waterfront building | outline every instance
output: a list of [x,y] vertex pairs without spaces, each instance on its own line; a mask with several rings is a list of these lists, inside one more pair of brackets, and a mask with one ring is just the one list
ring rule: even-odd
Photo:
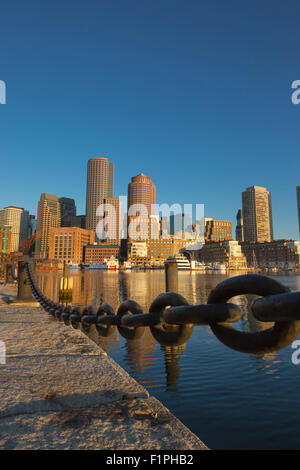
[[255,268],[269,268],[290,269],[300,266],[300,242],[298,241],[281,239],[283,240],[276,240],[269,242],[257,243],[259,242],[240,242],[241,249],[247,260],[247,266]]
[[211,265],[217,263],[224,265],[228,269],[245,269],[247,266],[246,256],[243,253],[240,246],[238,241],[230,240],[222,240],[224,241],[212,242],[206,242],[204,246],[198,251],[198,257],[199,261],[207,265]]
[[105,198],[109,198],[113,197],[113,189],[114,167],[113,162],[109,162],[107,158],[99,157],[101,158],[92,158],[88,160],[87,173],[86,202],[86,229],[96,231],[97,225],[99,218],[96,213],[99,206],[104,203]]
[[112,244],[104,243],[99,243],[97,244],[91,244],[86,246],[84,250],[84,259],[86,264],[100,263],[104,263],[104,261],[109,259],[112,257],[119,258],[120,246]]
[[11,231],[11,227],[7,226],[4,226],[0,225],[0,254],[2,254],[9,255],[11,251],[11,236],[12,232]]
[[62,197],[60,198],[59,199],[60,208],[61,222],[61,227],[71,227],[72,225],[72,218],[77,216],[76,215],[76,209],[75,200],[70,198]]
[[58,228],[60,225],[60,206],[58,196],[47,193],[42,193],[38,205],[37,226],[36,235],[35,254],[35,258],[47,259],[49,254],[49,234],[51,228]]
[[28,232],[30,223],[29,212],[20,207],[12,206],[8,206],[0,210],[0,225],[2,225],[11,227],[11,252],[17,252],[19,248],[20,242],[21,242],[28,237]]
[[84,247],[93,243],[95,239],[95,232],[75,227],[58,227],[49,229],[49,259],[54,259],[68,263],[81,264],[84,258]]
[[191,243],[190,238],[184,238],[184,234],[180,239],[170,235],[168,238],[157,238],[159,239],[150,238],[146,241],[140,241],[129,243],[129,259],[133,266],[163,266],[165,260],[174,255]]
[[232,225],[231,221],[217,220],[207,218],[205,221],[205,231],[204,235],[205,243],[213,241],[217,242],[227,240],[232,240]]
[[239,209],[237,213],[236,220],[237,220],[236,229],[236,240],[239,241],[244,241],[243,224],[243,218],[242,209]]
[[298,186],[296,187],[297,199],[298,215],[299,231],[299,235],[300,233],[300,186]]
[[253,186],[246,189],[242,194],[242,201],[243,209],[242,207],[244,231],[244,240],[250,242],[269,242],[273,240],[273,227],[272,216],[271,195],[269,191],[263,187]]

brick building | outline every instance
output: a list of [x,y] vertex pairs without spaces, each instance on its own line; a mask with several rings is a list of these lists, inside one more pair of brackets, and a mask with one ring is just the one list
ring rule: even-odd
[[49,233],[49,259],[55,259],[69,263],[79,264],[83,262],[84,256],[84,247],[94,242],[95,236],[95,232],[75,227],[61,227],[57,228],[50,228]]
[[96,245],[89,244],[85,247],[84,252],[84,257],[85,263],[89,264],[96,263],[104,263],[104,261],[112,257],[119,258],[120,246],[111,244],[104,243],[100,243]]
[[240,246],[238,241],[230,240],[223,240],[225,241],[213,242],[208,242],[198,251],[199,260],[205,264],[209,265],[215,263],[224,264],[227,269],[243,269],[247,268],[247,262],[246,257],[243,253]]
[[232,240],[232,222],[230,221],[217,220],[211,219],[207,219],[205,222],[205,235],[204,233],[205,242],[215,242],[227,240]]

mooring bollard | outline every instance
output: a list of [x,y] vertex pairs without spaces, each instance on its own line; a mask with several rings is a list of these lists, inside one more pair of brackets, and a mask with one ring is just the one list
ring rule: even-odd
[[6,263],[5,281],[6,284],[11,284],[15,282],[15,279],[13,271],[13,265],[12,263],[8,263],[7,265]]
[[165,264],[165,276],[166,292],[177,292],[178,290],[178,272],[177,263],[175,262],[168,262],[166,263]]
[[19,261],[18,264],[18,290],[17,297],[18,301],[27,302],[36,302],[36,299],[33,297],[31,288],[28,282],[26,272],[26,265],[27,261]]
[[60,301],[73,299],[72,298],[73,284],[73,279],[70,275],[70,265],[66,263],[64,263],[63,272],[63,276],[60,281],[59,298]]
[[64,263],[63,271],[63,275],[64,279],[65,277],[69,277],[70,275],[70,265],[66,263]]

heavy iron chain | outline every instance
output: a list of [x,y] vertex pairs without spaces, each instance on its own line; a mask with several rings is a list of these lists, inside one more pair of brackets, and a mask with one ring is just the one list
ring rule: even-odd
[[[106,337],[110,336],[117,327],[121,335],[127,339],[134,340],[142,337],[146,327],[150,327],[151,333],[158,342],[164,346],[177,346],[185,343],[191,335],[195,325],[208,325],[219,340],[227,346],[239,352],[261,354],[276,351],[289,345],[297,338],[300,332],[300,292],[292,292],[276,280],[257,274],[249,274],[237,276],[227,279],[216,286],[210,293],[207,304],[190,305],[185,298],[178,294],[169,292],[159,295],[152,303],[149,309],[149,313],[143,313],[142,309],[137,302],[130,300],[124,301],[119,307],[116,314],[111,306],[107,304],[101,304],[96,313],[92,307],[65,306],[46,297],[37,284],[31,263],[26,262],[26,272],[33,295],[44,309],[59,320],[77,329],[81,328],[87,333],[92,327],[96,329],[101,336]],[[253,333],[239,331],[231,327],[230,323],[240,320],[242,313],[239,305],[227,302],[236,295],[253,294],[261,297],[253,302],[250,308],[256,320],[264,322],[275,322],[272,328]]]

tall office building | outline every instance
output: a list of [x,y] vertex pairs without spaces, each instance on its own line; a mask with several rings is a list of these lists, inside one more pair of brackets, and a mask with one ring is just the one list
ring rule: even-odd
[[109,243],[119,245],[121,236],[120,237],[121,221],[121,203],[120,198],[114,197],[109,197],[104,199],[105,209],[105,215],[106,223],[107,227],[104,227],[107,233],[105,240]]
[[60,197],[62,198],[59,198],[60,209],[61,219],[61,227],[71,227],[72,225],[72,217],[76,217],[76,207],[74,199],[64,197]]
[[131,206],[136,204],[140,204],[144,205],[147,209],[147,216],[155,215],[155,211],[152,205],[154,205],[156,200],[156,194],[155,185],[152,183],[151,178],[142,173],[138,175],[131,178],[131,181],[128,186],[128,211]]
[[244,241],[261,242],[269,242],[273,240],[273,227],[272,216],[271,195],[269,191],[263,187],[253,186],[246,189],[242,194],[242,210],[243,214],[244,236]]
[[29,212],[19,207],[12,206],[8,206],[0,210],[0,225],[8,226],[11,227],[11,252],[15,252],[18,251],[20,242],[28,237],[28,232],[30,223]]
[[128,187],[128,237],[129,241],[133,240],[147,240],[151,235],[150,231],[151,223],[151,216],[155,216],[155,208],[154,208],[156,197],[156,193],[155,186],[152,182],[150,177],[149,177],[141,173],[139,175],[132,177]]
[[298,214],[299,230],[299,234],[300,232],[300,186],[297,186],[296,189],[297,194],[297,198]]
[[42,193],[38,204],[37,225],[36,234],[35,257],[37,258],[44,259],[48,258],[49,252],[49,238],[50,228],[56,228],[60,226],[60,205],[58,197],[54,195],[46,193]]
[[239,241],[244,241],[243,224],[243,218],[242,209],[239,209],[237,213],[236,220],[237,220],[236,229],[236,240]]
[[92,158],[88,160],[87,175],[86,202],[86,229],[96,231],[97,223],[100,218],[95,214],[99,205],[104,203],[105,198],[113,197],[113,188],[114,166],[113,162],[109,162],[107,158],[101,158]]

